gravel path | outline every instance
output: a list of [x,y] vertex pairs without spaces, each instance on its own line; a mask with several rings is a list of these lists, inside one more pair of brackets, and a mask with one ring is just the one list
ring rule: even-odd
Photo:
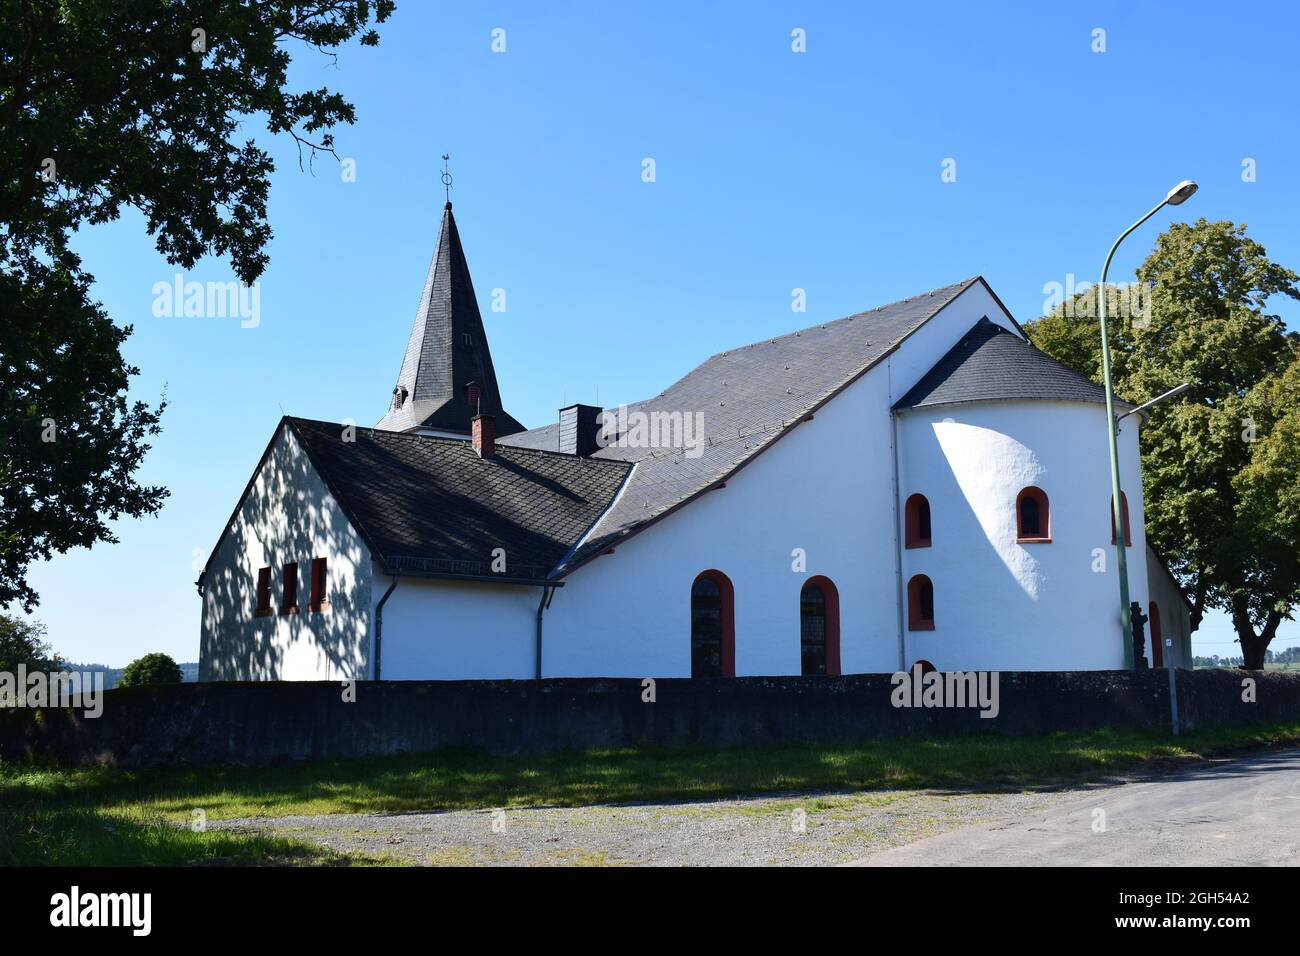
[[209,822],[209,828],[278,835],[311,842],[339,851],[418,865],[819,865],[844,863],[961,827],[967,827],[1002,818],[1040,812],[1079,792],[990,794],[925,791],[888,791],[840,794],[807,794],[688,803],[385,814],[358,814],[235,819]]

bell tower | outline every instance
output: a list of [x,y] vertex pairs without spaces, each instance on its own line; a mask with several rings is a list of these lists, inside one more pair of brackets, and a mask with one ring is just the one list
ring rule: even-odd
[[[439,236],[396,383],[389,398],[389,408],[376,427],[385,430],[411,432],[433,432],[469,437],[475,415],[493,415],[498,437],[525,430],[522,425],[502,409],[494,367],[449,197],[445,204]],[[450,176],[444,171],[443,183],[450,189]]]

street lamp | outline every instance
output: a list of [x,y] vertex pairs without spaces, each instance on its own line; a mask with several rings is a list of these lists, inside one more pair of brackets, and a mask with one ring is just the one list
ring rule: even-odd
[[1198,190],[1197,184],[1189,180],[1184,180],[1170,190],[1163,200],[1121,234],[1110,249],[1103,267],[1098,295],[1098,306],[1102,353],[1102,366],[1105,392],[1112,489],[1112,519],[1115,530],[1116,560],[1120,593],[1120,613],[1125,669],[1131,670],[1134,664],[1126,554],[1127,542],[1122,516],[1123,500],[1120,481],[1117,441],[1117,424],[1114,409],[1106,315],[1106,281],[1109,267],[1117,249],[1124,239],[1166,205],[1180,205]]

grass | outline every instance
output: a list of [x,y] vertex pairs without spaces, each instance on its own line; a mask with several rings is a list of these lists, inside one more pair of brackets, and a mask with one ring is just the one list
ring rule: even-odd
[[342,855],[305,842],[188,828],[198,809],[210,820],[270,816],[419,811],[690,800],[767,793],[822,791],[883,791],[933,788],[986,791],[1074,786],[1156,762],[1191,762],[1235,750],[1300,743],[1300,722],[1202,729],[1175,739],[1162,732],[1110,731],[1011,738],[991,735],[927,739],[890,739],[814,745],[717,749],[636,749],[503,757],[460,752],[320,762],[268,768],[198,768],[147,770],[108,768],[46,768],[0,763],[0,865],[348,864],[384,862]]

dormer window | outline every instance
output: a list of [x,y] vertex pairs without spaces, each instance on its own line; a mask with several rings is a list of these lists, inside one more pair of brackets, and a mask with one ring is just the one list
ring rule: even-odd
[[474,343],[471,333],[465,332],[461,336],[461,344],[466,347],[472,347]]
[[480,402],[481,396],[481,390],[479,385],[475,382],[468,382],[465,387],[465,397],[468,404],[477,408]]
[[405,386],[399,385],[394,388],[392,406],[395,410],[402,407],[409,393]]

